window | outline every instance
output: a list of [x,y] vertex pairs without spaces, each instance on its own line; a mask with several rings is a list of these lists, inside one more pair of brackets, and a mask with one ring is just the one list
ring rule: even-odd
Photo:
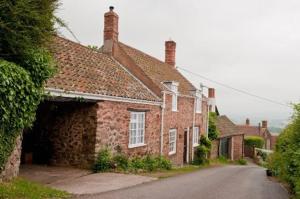
[[202,106],[202,102],[200,97],[196,97],[196,113],[201,113]]
[[177,111],[178,94],[178,85],[174,83],[171,85],[171,89],[173,93],[172,96],[172,111]]
[[175,129],[171,129],[169,132],[169,155],[177,153],[176,152],[176,144],[177,130]]
[[145,112],[131,112],[130,115],[130,122],[129,129],[130,127],[129,138],[129,147],[135,147],[144,145],[145,124]]
[[193,146],[198,146],[199,144],[199,127],[194,127],[193,136]]

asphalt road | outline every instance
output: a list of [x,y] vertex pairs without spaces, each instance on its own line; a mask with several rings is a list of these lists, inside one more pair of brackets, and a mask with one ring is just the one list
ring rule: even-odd
[[288,199],[289,197],[285,189],[279,184],[270,180],[266,177],[264,169],[254,165],[250,165],[248,166],[229,166],[206,169],[191,173],[156,181],[124,189],[104,193],[96,195],[92,195],[79,197],[85,199],[161,199],[230,199]]

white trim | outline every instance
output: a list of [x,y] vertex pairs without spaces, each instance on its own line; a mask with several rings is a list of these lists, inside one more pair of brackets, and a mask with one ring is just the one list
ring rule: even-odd
[[[131,148],[143,146],[145,145],[145,134],[146,134],[145,130],[146,130],[145,126],[146,116],[145,112],[136,112],[132,111],[131,113],[130,111],[130,116],[129,133],[129,142],[128,147]],[[129,143],[131,142],[131,125],[132,123],[135,124],[136,128],[134,129],[135,131],[135,137],[139,137],[138,136],[138,130],[143,130],[143,133],[142,138],[143,136],[142,142],[137,143]],[[142,121],[143,127],[141,128],[138,126],[139,122],[139,120],[142,115],[143,119]],[[134,119],[133,121],[132,116],[135,115],[136,119]],[[137,142],[137,138],[135,138],[136,140],[136,142]],[[140,136],[141,138],[141,135]]]
[[[169,132],[169,147],[168,145],[169,151],[169,155],[171,155],[176,154],[177,148],[177,129],[170,129]],[[172,151],[170,151],[170,137],[172,131],[172,133],[175,132],[174,150]]]
[[187,127],[187,149],[186,160],[188,164],[189,162],[189,151],[190,153],[189,144],[189,138],[190,140],[189,135],[189,129],[191,128]]
[[164,138],[163,135],[164,137],[163,133],[164,135],[163,131],[164,133],[164,119],[165,103],[165,95],[166,95],[164,91],[163,92],[163,103],[161,107],[161,125],[160,140],[161,138],[160,143],[160,154],[163,155]]
[[130,144],[129,143],[128,148],[133,148],[146,146],[148,144],[143,143],[141,144]]
[[[199,134],[200,130],[198,126],[197,128],[195,125],[193,132],[193,147],[195,147],[199,146],[199,140],[200,134],[199,136],[200,132]],[[198,133],[198,140],[196,140],[197,141],[195,144],[195,132],[196,133]],[[198,129],[198,131],[196,132],[196,129]]]
[[58,97],[75,98],[81,98],[89,100],[102,100],[120,102],[133,103],[140,104],[144,104],[160,106],[162,105],[162,102],[157,102],[145,100],[136,99],[119,97],[114,96],[110,96],[98,94],[86,93],[75,91],[66,91],[61,89],[49,88],[45,88],[45,91],[49,93],[51,97],[52,96]]

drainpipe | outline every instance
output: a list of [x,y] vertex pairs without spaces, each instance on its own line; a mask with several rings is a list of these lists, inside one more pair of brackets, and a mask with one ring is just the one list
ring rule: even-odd
[[163,131],[164,127],[164,118],[165,102],[165,91],[161,91],[163,92],[163,103],[161,107],[161,129],[160,142],[161,140],[160,147],[160,154],[163,155],[163,142],[164,144],[163,139],[163,135],[164,129]]
[[209,127],[209,106],[207,102],[207,114],[206,127],[206,136],[208,139]]
[[194,133],[195,121],[195,114],[196,102],[196,98],[194,98],[194,101],[193,114],[192,129],[192,162],[194,159],[194,145],[193,147],[194,143],[193,141],[194,137]]

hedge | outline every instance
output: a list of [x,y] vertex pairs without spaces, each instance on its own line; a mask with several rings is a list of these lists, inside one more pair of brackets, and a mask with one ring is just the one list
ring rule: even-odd
[[244,142],[245,146],[247,146],[257,148],[262,148],[264,145],[264,139],[258,136],[247,136],[244,138]]

